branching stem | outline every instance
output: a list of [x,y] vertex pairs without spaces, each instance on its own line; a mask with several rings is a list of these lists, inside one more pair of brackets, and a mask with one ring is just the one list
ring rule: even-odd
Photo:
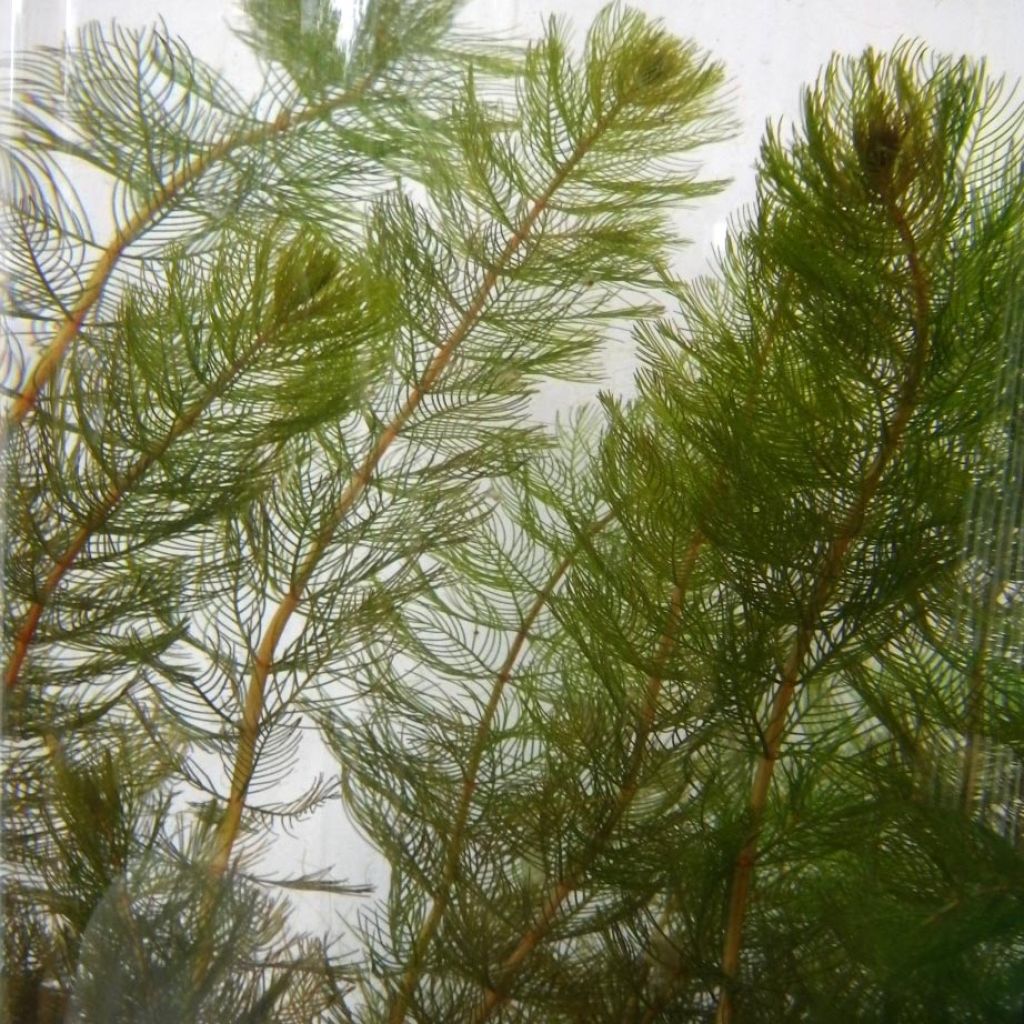
[[904,214],[891,196],[886,196],[887,210],[904,246],[914,297],[913,346],[892,420],[883,427],[881,447],[864,475],[857,496],[837,534],[824,554],[815,585],[782,670],[780,682],[772,701],[766,726],[762,729],[762,750],[755,771],[748,807],[750,828],[745,842],[734,862],[725,927],[722,958],[723,983],[716,1014],[716,1024],[733,1024],[735,1013],[733,991],[738,976],[744,923],[765,810],[776,763],[779,758],[790,708],[799,686],[806,657],[821,626],[820,619],[833,596],[851,547],[860,534],[868,511],[884,475],[902,447],[908,425],[917,403],[920,386],[929,355],[929,289],[915,238]]
[[[762,337],[757,340],[753,356],[753,379],[745,396],[742,408],[742,421],[748,421],[755,411],[763,377],[776,342],[783,318],[788,308],[788,299],[792,276],[786,273],[779,285],[777,298],[771,319]],[[648,1005],[642,1018],[641,1024],[651,1024],[657,1017],[663,1005],[669,998],[685,972],[685,965],[679,964],[667,981],[658,997]],[[719,476],[712,490],[720,491],[725,483],[723,477]],[[691,539],[691,546],[700,543],[701,533],[697,529]],[[668,916],[667,911],[663,918],[667,928]]]
[[229,137],[217,143],[193,160],[158,189],[124,226],[119,228],[95,263],[83,289],[51,341],[39,355],[28,373],[27,382],[13,402],[8,412],[9,425],[16,425],[24,421],[34,408],[41,392],[56,373],[66,353],[78,336],[89,313],[99,300],[124,252],[163,214],[169,209],[178,196],[203,175],[209,168],[239,149],[261,145],[300,126],[319,120],[354,102],[365,93],[371,82],[369,75],[353,89],[323,104],[294,113],[282,112],[274,121]]
[[[667,624],[661,636],[655,656],[656,671],[650,676],[636,732],[630,764],[609,816],[602,824],[600,831],[593,836],[577,868],[553,887],[542,908],[536,925],[522,938],[518,946],[502,965],[503,976],[516,969],[545,936],[562,906],[576,887],[583,872],[600,852],[635,796],[639,774],[653,724],[662,685],[660,672],[671,654],[682,613],[684,600],[697,559],[707,539],[698,528],[692,534],[677,574],[677,583],[672,590]],[[780,288],[780,295],[772,321],[755,353],[755,382],[760,380],[775,341],[785,306],[784,298],[788,291],[789,281],[787,276]],[[489,1013],[507,999],[494,989],[489,989],[478,1012],[477,1020],[484,1021]],[[756,386],[752,386],[744,401],[744,417],[750,414],[758,392]]]
[[523,935],[515,948],[503,962],[500,969],[501,989],[493,987],[488,989],[473,1018],[474,1024],[481,1024],[489,1018],[492,1012],[510,998],[507,985],[533,950],[545,937],[572,893],[577,888],[585,870],[609,840],[634,799],[638,789],[640,773],[653,727],[663,683],[662,672],[673,650],[682,614],[684,600],[698,556],[705,543],[704,534],[695,530],[678,572],[677,581],[672,588],[666,624],[658,643],[654,661],[654,670],[648,678],[643,703],[639,713],[627,769],[612,806],[600,829],[591,837],[575,866],[552,887],[533,926]]
[[[465,831],[477,783],[478,772],[502,695],[527,644],[531,630],[539,615],[552,599],[562,579],[571,567],[577,554],[575,549],[560,561],[543,585],[526,613],[495,678],[484,713],[478,724],[465,769],[464,779],[445,855],[440,883],[434,895],[430,911],[419,932],[398,992],[393,1001],[389,1015],[390,1024],[401,1024],[422,972],[423,962],[432,940],[447,908],[451,889],[457,879],[459,860],[465,840]],[[596,534],[612,521],[613,516],[608,514],[595,521],[587,531],[588,537]]]
[[239,731],[239,737],[227,807],[216,836],[211,864],[211,875],[219,878],[227,869],[240,827],[246,796],[255,769],[256,747],[262,716],[266,688],[277,646],[287,625],[303,599],[307,585],[341,524],[364,492],[383,458],[449,365],[458,349],[475,327],[484,312],[506,267],[528,238],[553,197],[608,126],[610,113],[580,143],[552,178],[543,194],[533,201],[525,217],[503,247],[493,265],[486,272],[473,297],[454,329],[440,346],[418,383],[409,390],[403,403],[352,477],[315,537],[309,551],[274,614],[256,650]]
[[169,430],[158,443],[133,463],[124,474],[109,487],[102,500],[79,528],[69,544],[57,558],[27,612],[15,636],[12,653],[4,674],[4,688],[7,693],[16,686],[43,613],[50,599],[64,577],[72,567],[92,536],[106,524],[125,498],[155,464],[159,462],[176,441],[194,427],[206,410],[252,362],[273,338],[276,332],[268,331],[261,334],[247,350],[224,368],[203,392],[199,399],[174,420]]

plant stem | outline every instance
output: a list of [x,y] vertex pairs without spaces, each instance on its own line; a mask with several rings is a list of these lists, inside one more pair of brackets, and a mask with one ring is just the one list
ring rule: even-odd
[[820,626],[820,619],[834,593],[850,549],[862,530],[866,514],[886,471],[900,451],[908,425],[917,403],[919,389],[930,351],[928,326],[929,292],[914,236],[904,214],[891,197],[887,197],[887,210],[903,244],[914,294],[913,345],[892,421],[882,428],[882,445],[862,479],[857,497],[822,561],[815,586],[782,671],[780,683],[770,706],[767,725],[762,731],[762,750],[756,768],[748,806],[750,828],[745,842],[734,862],[723,944],[722,963],[723,983],[716,1014],[716,1024],[732,1024],[735,1014],[732,990],[737,980],[742,943],[743,925],[749,900],[749,892],[757,856],[761,827],[776,763],[779,758],[789,711],[801,680],[804,661]]
[[79,528],[69,544],[57,558],[26,614],[15,636],[12,654],[4,674],[4,690],[9,693],[17,684],[25,661],[47,603],[92,536],[107,523],[126,496],[165,455],[173,443],[195,426],[203,413],[253,361],[276,334],[272,331],[262,333],[247,350],[224,368],[196,401],[175,419],[165,436],[152,448],[133,463],[123,475],[110,486],[100,503]]
[[[684,599],[697,558],[707,540],[702,531],[696,529],[691,536],[677,576],[678,581],[671,594],[668,621],[660,639],[655,657],[656,671],[649,678],[643,706],[635,735],[630,765],[611,812],[599,831],[592,838],[577,868],[555,884],[542,907],[538,922],[521,940],[502,966],[503,974],[514,971],[543,939],[561,908],[578,884],[581,874],[605,844],[635,796],[639,773],[654,719],[662,685],[659,669],[664,666],[674,645],[676,630],[681,619]],[[782,314],[789,281],[787,276],[780,291],[780,297],[771,322],[755,353],[756,380],[760,379],[775,341]],[[508,998],[494,989],[488,989],[474,1021],[484,1021],[492,1010]],[[753,386],[746,396],[743,407],[743,416],[750,415],[757,393]]]
[[[503,988],[538,944],[543,940],[569,896],[577,887],[584,871],[603,848],[635,798],[639,783],[639,777],[654,722],[663,681],[661,673],[673,649],[682,615],[683,603],[698,556],[705,543],[704,535],[698,530],[693,535],[678,572],[677,581],[672,588],[666,625],[659,640],[654,661],[654,672],[648,677],[644,700],[639,715],[626,774],[616,795],[615,802],[601,827],[591,838],[576,865],[559,880],[549,892],[536,923],[521,938],[514,950],[503,962],[500,969]],[[509,999],[509,993],[495,988],[489,988],[473,1017],[474,1024],[479,1024],[488,1019],[493,1011]]]
[[220,877],[227,868],[240,827],[245,800],[255,767],[257,739],[262,717],[266,687],[277,646],[288,622],[302,601],[309,581],[344,519],[362,495],[381,461],[427,395],[442,376],[456,352],[478,323],[507,265],[524,244],[555,193],[583,159],[607,127],[612,115],[608,113],[577,146],[574,151],[552,178],[543,194],[534,200],[522,222],[505,244],[491,267],[486,272],[471,301],[453,330],[440,346],[419,382],[410,389],[402,405],[349,481],[341,496],[315,537],[310,550],[293,579],[285,596],[278,606],[256,649],[251,677],[244,704],[227,808],[215,837],[210,869],[214,877]]
[[[389,1014],[390,1024],[401,1024],[422,972],[423,962],[430,944],[447,908],[451,889],[457,879],[458,867],[479,769],[501,697],[519,659],[526,647],[530,632],[540,613],[551,600],[557,587],[575,560],[577,549],[563,558],[549,576],[526,613],[497,674],[483,715],[477,726],[445,855],[440,884],[434,895],[431,909],[419,932],[397,995],[394,999]],[[587,534],[593,536],[612,521],[613,516],[609,514],[602,517],[589,527]]]
[[[419,975],[419,964],[443,915],[450,887],[454,883],[458,856],[484,742],[506,679],[501,678],[512,667],[508,661],[502,668],[481,722],[470,758],[470,767],[459,806],[442,883],[442,897],[436,898],[429,917],[420,932],[400,993],[389,1018],[390,1024],[400,1024]],[[529,612],[510,652],[512,657],[542,605],[548,600],[559,578],[568,570],[573,556],[568,556],[557,568]],[[643,744],[649,734],[662,681],[652,675],[638,732],[644,731]],[[771,324],[756,354],[755,364],[759,378],[773,345],[784,303],[780,300]],[[574,885],[567,888],[560,882],[554,887],[541,911],[540,920],[545,931]],[[691,537],[683,562],[682,577],[688,579],[705,538],[696,530]],[[624,789],[619,792],[610,829],[607,820],[601,831],[610,833],[635,794],[635,786],[624,802]],[[660,641],[655,662],[663,665],[671,651],[672,642],[667,631],[676,627],[670,610],[670,622]],[[541,932],[525,947],[529,937],[525,936],[516,951],[523,947],[524,953],[511,965],[513,953],[502,967],[516,966],[543,937]],[[671,607],[677,617],[681,614],[682,590],[675,588],[671,600]],[[609,515],[590,528],[595,533],[611,520]],[[755,396],[752,389],[744,405],[744,414],[748,413]],[[639,772],[640,762],[635,762],[635,772]],[[485,998],[485,1004],[491,997],[490,991]]]
[[[741,417],[745,422],[754,415],[764,373],[776,342],[783,317],[788,307],[787,303],[792,275],[787,273],[782,279],[771,318],[762,337],[756,343],[753,355],[753,379],[744,398]],[[648,1006],[643,1016],[641,1024],[650,1024],[660,1011],[662,1005],[669,997],[674,987],[684,972],[684,965],[680,964],[658,998]],[[724,484],[724,478],[719,475],[712,490],[720,492]],[[691,548],[703,536],[699,530],[695,530],[691,538]],[[663,916],[667,927],[668,907]]]
[[52,340],[39,355],[28,373],[28,380],[13,402],[8,412],[9,425],[19,425],[33,410],[43,389],[55,375],[64,356],[76,339],[88,314],[99,300],[124,252],[168,209],[179,195],[203,175],[208,169],[240,148],[260,145],[293,129],[323,118],[354,102],[363,95],[372,81],[368,75],[357,87],[326,103],[294,113],[282,112],[274,121],[223,139],[198,156],[158,189],[124,226],[118,229],[95,263],[82,291],[68,312]]

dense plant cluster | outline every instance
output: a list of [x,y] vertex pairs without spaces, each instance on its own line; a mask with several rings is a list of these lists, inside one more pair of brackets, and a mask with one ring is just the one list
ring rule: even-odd
[[[5,427],[4,1006],[11,1022],[351,1021],[370,1022],[981,1022],[1018,1021],[1024,992],[1024,557],[1021,552],[1024,389],[1024,113],[981,63],[911,45],[832,60],[804,96],[799,126],[765,134],[755,192],[708,277],[684,283],[672,273],[675,210],[720,188],[699,175],[693,152],[731,134],[718,63],[634,9],[607,8],[578,47],[557,20],[523,53],[456,32],[456,0],[369,0],[346,41],[330,5],[248,0],[243,35],[264,63],[264,88],[247,99],[163,30],[87,29],[67,48],[18,55],[17,96],[5,123],[8,365]],[[260,860],[267,839],[336,798],[388,864],[390,881],[336,935],[308,935],[292,921],[291,889],[350,904],[358,890],[326,875],[266,878]],[[541,384],[598,377],[603,344],[628,337],[637,347],[635,390],[539,426],[529,404]],[[340,770],[290,793],[312,735],[334,752]],[[106,235],[82,196],[103,186],[115,225]]]

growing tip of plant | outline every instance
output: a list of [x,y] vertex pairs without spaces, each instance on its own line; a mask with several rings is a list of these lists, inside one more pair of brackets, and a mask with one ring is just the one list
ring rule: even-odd
[[875,112],[855,126],[853,136],[855,149],[867,182],[872,191],[882,194],[889,192],[894,182],[896,167],[904,145],[905,133],[891,118],[882,112]]
[[300,235],[284,251],[278,260],[274,278],[271,309],[274,319],[279,320],[315,299],[338,275],[341,264],[340,254],[322,239],[315,236]]

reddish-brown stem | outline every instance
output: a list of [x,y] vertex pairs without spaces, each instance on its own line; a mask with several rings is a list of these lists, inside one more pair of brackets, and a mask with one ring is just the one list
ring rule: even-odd
[[12,653],[4,674],[4,689],[9,692],[16,686],[43,613],[51,597],[92,536],[107,523],[125,497],[166,453],[175,441],[190,430],[209,406],[256,357],[274,334],[270,332],[260,335],[244,354],[227,366],[204,391],[201,397],[173,422],[170,429],[157,445],[140,457],[119,479],[112,483],[101,501],[78,529],[69,544],[57,558],[26,614],[15,636]]
[[[419,979],[424,958],[447,908],[451,888],[455,883],[479,769],[501,697],[527,644],[531,629],[542,611],[551,600],[560,582],[573,563],[576,555],[572,552],[561,560],[544,584],[528,609],[495,678],[488,701],[477,727],[466,765],[464,779],[447,847],[439,886],[434,894],[431,908],[419,932],[398,992],[391,1007],[389,1018],[390,1024],[401,1024]],[[610,514],[596,521],[588,530],[589,536],[599,532],[613,519]]]
[[382,459],[446,369],[457,351],[483,314],[506,267],[528,238],[554,195],[583,158],[606,127],[607,116],[579,146],[554,176],[543,194],[534,200],[522,222],[506,243],[480,284],[458,323],[439,348],[418,383],[411,388],[398,412],[382,433],[346,486],[341,496],[314,539],[310,549],[273,616],[257,648],[239,730],[239,739],[226,811],[216,834],[210,868],[214,878],[222,875],[227,868],[240,827],[246,797],[255,767],[256,748],[267,684],[277,646],[289,621],[301,602],[310,579],[340,526],[368,485]]
[[673,586],[666,625],[659,640],[654,661],[654,670],[648,678],[643,703],[639,712],[629,763],[613,804],[599,831],[593,836],[573,868],[557,881],[548,893],[535,922],[501,964],[500,973],[502,989],[488,988],[473,1018],[474,1024],[487,1020],[495,1009],[508,1000],[507,984],[539,943],[543,941],[573,891],[577,888],[585,870],[609,840],[634,799],[638,788],[641,769],[654,723],[663,682],[661,672],[671,655],[682,616],[683,603],[698,556],[705,542],[703,534],[697,530],[692,537],[677,575],[677,583]]
[[[776,341],[781,322],[787,308],[785,300],[790,284],[790,275],[786,274],[779,289],[779,295],[773,314],[763,337],[759,339],[753,355],[754,379],[742,405],[744,421],[753,413],[759,393],[758,389]],[[640,1024],[651,1024],[657,1017],[661,1010],[661,1004],[668,998],[684,972],[683,965],[679,965],[665,985],[660,997],[648,1006]],[[717,492],[721,491],[724,481],[720,476],[712,489]],[[693,541],[700,537],[699,531],[695,531]]]
[[815,585],[782,670],[780,681],[770,706],[767,724],[762,731],[762,749],[755,771],[748,807],[749,834],[734,862],[725,927],[722,958],[723,985],[716,1013],[716,1024],[733,1024],[735,1013],[733,990],[739,969],[744,923],[757,856],[761,828],[776,763],[779,758],[789,712],[800,682],[804,661],[819,630],[821,617],[833,595],[849,551],[863,528],[864,520],[885,473],[901,449],[906,430],[917,403],[919,388],[929,354],[928,314],[929,300],[927,281],[919,260],[916,241],[904,214],[893,199],[887,198],[888,212],[905,248],[914,296],[914,341],[893,418],[882,431],[882,445],[861,481],[857,497],[824,556]]
[[292,114],[284,112],[271,122],[222,140],[194,159],[157,190],[114,236],[96,261],[81,293],[69,310],[52,340],[39,355],[29,371],[26,384],[13,401],[7,415],[11,424],[21,423],[35,407],[41,392],[55,374],[64,356],[79,334],[86,317],[99,300],[113,272],[125,251],[174,201],[178,196],[210,167],[240,148],[259,145],[294,128],[316,121],[353,102],[369,85],[369,77],[355,89],[320,106]]
[[[637,780],[656,711],[662,681],[656,671],[650,678],[637,729],[631,763],[610,814],[589,846],[578,869],[558,882],[548,895],[535,925],[522,939],[511,955],[502,963],[503,974],[515,970],[544,938],[561,908],[576,887],[579,874],[604,845],[635,796]],[[675,643],[675,632],[681,619],[683,602],[697,558],[707,539],[698,528],[692,535],[681,564],[678,583],[671,595],[668,625],[660,638],[654,664],[664,666]],[[783,307],[781,300],[769,329],[756,354],[755,365],[759,378],[774,343]],[[478,1012],[477,1020],[484,1020],[489,1013],[508,998],[491,988],[486,993]],[[748,413],[757,394],[752,389],[744,404],[744,414]]]

